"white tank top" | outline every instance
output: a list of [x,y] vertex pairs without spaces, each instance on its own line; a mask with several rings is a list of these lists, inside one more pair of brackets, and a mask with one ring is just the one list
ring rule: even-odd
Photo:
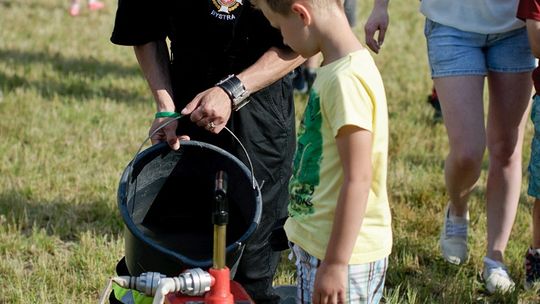
[[465,31],[486,34],[503,33],[525,26],[525,23],[516,18],[518,0],[422,0],[420,10],[427,18],[438,23]]

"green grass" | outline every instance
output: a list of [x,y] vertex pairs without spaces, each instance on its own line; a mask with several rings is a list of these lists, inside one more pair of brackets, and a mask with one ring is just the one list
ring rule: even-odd
[[[109,40],[115,9],[111,1],[104,12],[90,14],[87,10],[77,19],[67,15],[68,1],[44,0],[0,0],[0,192],[0,303],[95,303],[109,276],[113,275],[115,263],[123,254],[123,224],[116,207],[116,191],[120,174],[147,133],[155,109],[131,48],[112,45]],[[517,290],[509,295],[487,296],[479,277],[485,248],[485,173],[481,178],[471,201],[470,260],[461,267],[447,265],[440,256],[437,244],[442,210],[447,200],[442,177],[443,160],[448,149],[444,127],[431,121],[432,111],[425,101],[431,85],[427,63],[422,19],[415,2],[391,1],[391,24],[382,53],[375,57],[386,85],[390,116],[390,156],[388,186],[393,216],[394,246],[387,278],[386,303],[532,303],[540,301],[536,292],[523,290],[523,256],[532,236],[530,228],[532,200],[526,196],[524,179],[521,201],[506,256],[511,275],[517,283]],[[284,254],[276,284],[282,284],[294,281],[293,267]],[[358,36],[363,40],[362,25],[370,10],[371,0],[359,3]],[[523,161],[527,163],[532,128],[529,124]],[[303,99],[298,97],[298,111],[302,110]]]

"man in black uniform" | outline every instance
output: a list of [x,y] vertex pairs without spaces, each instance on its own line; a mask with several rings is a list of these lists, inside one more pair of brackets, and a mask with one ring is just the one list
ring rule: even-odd
[[[294,107],[290,77],[284,77],[304,60],[283,44],[280,32],[272,28],[264,16],[246,0],[204,0],[182,1],[157,0],[152,2],[140,0],[119,0],[114,29],[111,39],[114,44],[134,46],[136,56],[154,97],[158,112],[150,129],[150,133],[175,111],[189,116],[171,124],[153,136],[152,142],[167,141],[173,149],[178,149],[179,143],[176,133],[189,135],[193,139],[215,144],[245,161],[244,153],[227,132],[220,132],[226,125],[234,132],[245,146],[253,161],[255,176],[262,189],[263,214],[259,227],[247,244],[234,279],[242,284],[257,303],[277,303],[280,298],[273,293],[272,281],[280,255],[270,248],[268,238],[276,220],[285,216],[288,197],[288,184],[295,144]],[[166,42],[167,37],[171,41],[170,54]]]

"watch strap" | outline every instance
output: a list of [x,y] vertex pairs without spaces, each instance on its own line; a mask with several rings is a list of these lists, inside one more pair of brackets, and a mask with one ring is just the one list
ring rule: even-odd
[[232,104],[232,110],[237,111],[249,102],[249,92],[245,88],[243,84],[239,78],[236,75],[232,74],[219,81],[216,85],[224,90],[227,94],[231,100]]

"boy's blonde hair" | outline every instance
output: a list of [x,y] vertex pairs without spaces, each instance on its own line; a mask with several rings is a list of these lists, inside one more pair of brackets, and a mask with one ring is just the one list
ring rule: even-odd
[[[291,5],[298,0],[250,0],[256,7],[260,1],[265,1],[269,8],[275,12],[286,16],[291,13]],[[313,4],[313,6],[325,8],[333,4],[338,4],[342,9],[343,5],[343,0],[304,0]]]

